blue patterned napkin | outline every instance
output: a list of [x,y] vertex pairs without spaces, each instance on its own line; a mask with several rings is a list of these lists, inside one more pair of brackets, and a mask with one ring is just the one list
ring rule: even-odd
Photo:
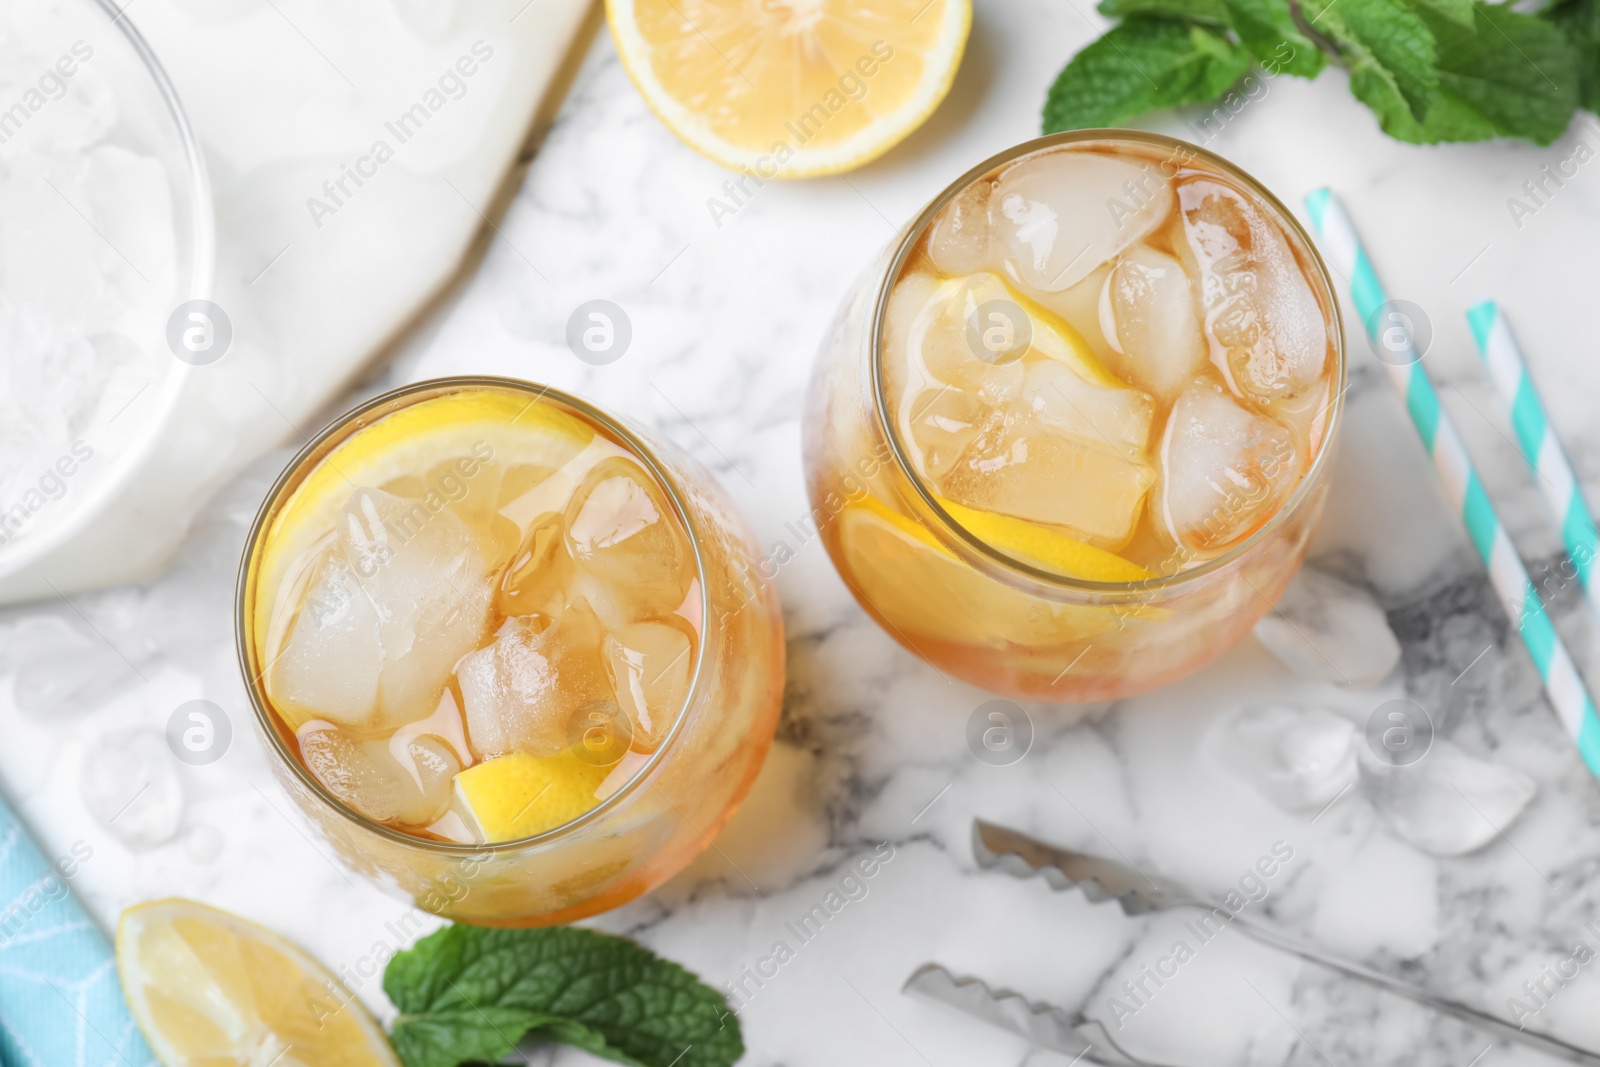
[[47,862],[16,817],[0,799],[0,1067],[156,1067],[156,1061],[129,1014],[121,992],[115,960],[106,939],[71,894],[67,882],[92,853],[82,844],[54,864]]

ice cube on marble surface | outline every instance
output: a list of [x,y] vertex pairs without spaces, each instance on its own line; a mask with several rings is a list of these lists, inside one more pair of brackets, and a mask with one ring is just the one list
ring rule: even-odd
[[1296,574],[1271,613],[1261,619],[1253,630],[1258,640],[1289,668],[1302,677],[1358,688],[1373,687],[1390,674],[1401,658],[1401,647],[1380,604],[1370,591],[1345,581],[1315,566],[1306,565]]
[[1391,766],[1369,756],[1360,761],[1363,794],[1398,836],[1415,847],[1434,856],[1459,856],[1478,851],[1505,832],[1539,792],[1536,780],[1518,769],[1471,755],[1452,741],[1437,738],[1421,760],[1401,766]]
[[176,768],[176,761],[162,734],[152,730],[140,730],[129,733],[106,733],[92,741],[85,752],[79,778],[80,795],[86,809],[105,830],[133,851],[154,848],[172,839],[180,827],[184,806],[184,794]]
[[1324,709],[1272,705],[1244,710],[1225,716],[1212,726],[1204,746],[1211,760],[1287,812],[1320,811],[1358,780],[1357,727],[1347,719]]
[[82,619],[54,614],[21,616],[0,638],[0,671],[15,671],[13,693],[19,710],[39,720],[65,719],[103,703],[139,682],[134,666]]

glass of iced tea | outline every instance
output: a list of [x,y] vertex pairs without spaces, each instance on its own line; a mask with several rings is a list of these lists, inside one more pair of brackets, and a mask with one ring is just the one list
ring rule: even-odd
[[241,664],[275,774],[346,863],[451,919],[487,925],[539,925],[572,921],[614,907],[656,886],[689,864],[726,822],[754,780],[775,732],[784,675],[781,620],[771,588],[757,576],[752,538],[709,473],[579,399],[509,378],[456,378],[415,384],[374,399],[336,420],[296,457],[271,491],[249,537],[239,579],[236,625]]
[[812,511],[838,573],[868,612],[902,644],[948,674],[1013,697],[1057,701],[1112,700],[1166,684],[1214,660],[1268,611],[1302,560],[1323,508],[1345,380],[1342,330],[1326,270],[1306,233],[1277,199],[1239,168],[1199,148],[1158,134],[1090,129],[1033,140],[980,164],[944,190],[888,249],[845,303],[824,343],[810,392],[804,444]]

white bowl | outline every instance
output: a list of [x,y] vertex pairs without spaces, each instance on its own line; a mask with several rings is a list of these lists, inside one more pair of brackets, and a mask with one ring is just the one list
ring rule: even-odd
[[[118,143],[161,161],[172,196],[173,243],[176,258],[170,302],[173,309],[185,300],[209,298],[215,264],[215,230],[210,186],[202,155],[175,91],[157,59],[130,20],[109,0],[43,0],[93,51],[93,74],[112,86],[119,120],[114,132]],[[69,592],[137,574],[138,568],[130,569],[128,553],[140,554],[141,546],[128,544],[127,516],[139,513],[138,475],[180,408],[180,400],[192,386],[196,368],[168,353],[164,335],[137,340],[158,348],[168,363],[159,380],[154,403],[141,412],[143,425],[81,492],[68,492],[58,503],[65,508],[45,525],[0,547],[0,603]],[[52,54],[69,42],[39,42],[40,48]],[[145,570],[159,563],[159,552]]]

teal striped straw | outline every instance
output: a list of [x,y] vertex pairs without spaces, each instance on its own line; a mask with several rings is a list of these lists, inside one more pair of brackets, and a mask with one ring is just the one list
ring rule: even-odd
[[1506,319],[1494,302],[1485,300],[1467,311],[1469,324],[1493,387],[1510,419],[1524,457],[1546,503],[1561,531],[1564,546],[1591,607],[1600,615],[1600,590],[1594,582],[1595,563],[1600,537],[1572,465],[1549,420],[1522,353]]
[[[1400,350],[1407,359],[1383,363],[1391,384],[1397,389],[1453,504],[1457,507],[1472,542],[1488,570],[1492,585],[1512,619],[1538,670],[1552,704],[1591,772],[1600,777],[1600,717],[1571,656],[1559,637],[1514,546],[1498,518],[1455,427],[1443,409],[1415,349],[1408,324],[1396,315],[1393,320],[1403,341]],[[1306,196],[1306,205],[1323,250],[1336,270],[1349,279],[1350,297],[1374,343],[1382,329],[1387,340],[1397,329],[1385,329],[1379,317],[1389,301],[1347,211],[1326,187]]]

